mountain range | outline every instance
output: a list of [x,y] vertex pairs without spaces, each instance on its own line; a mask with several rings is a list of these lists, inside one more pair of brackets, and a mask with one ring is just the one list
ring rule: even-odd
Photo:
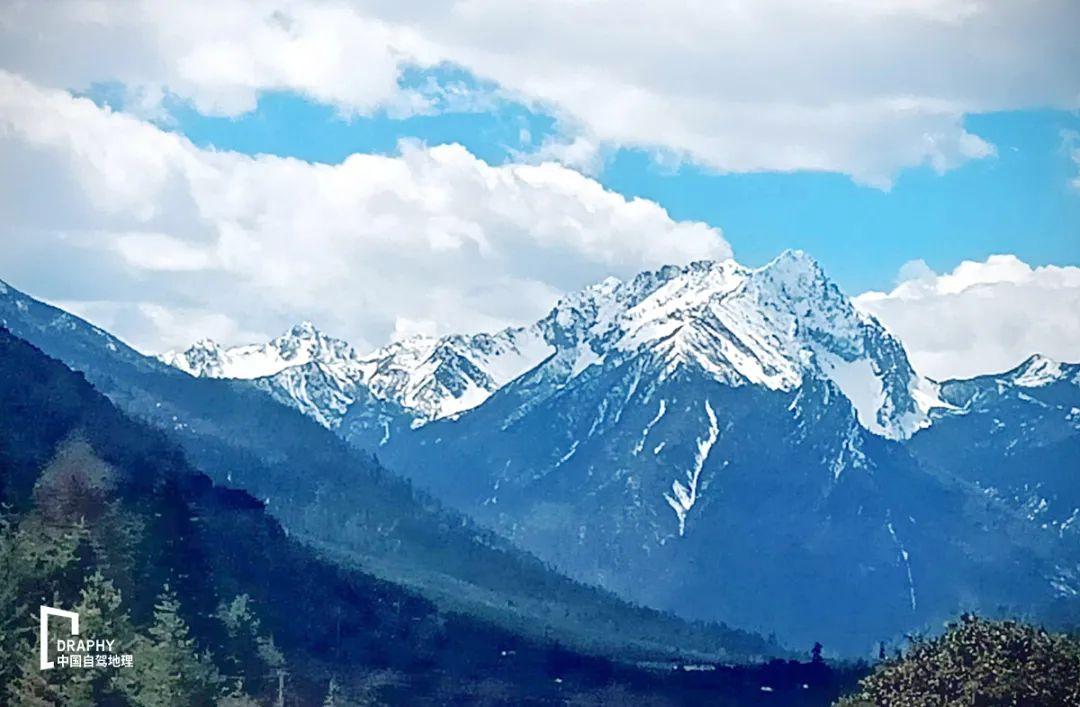
[[[1080,385],[1075,366],[1035,356],[1013,371],[966,381],[933,381],[914,371],[901,342],[851,301],[810,256],[790,250],[762,268],[746,268],[731,260],[661,268],[623,282],[612,278],[565,297],[535,324],[483,335],[407,339],[366,355],[304,324],[266,345],[227,350],[207,343],[162,358],[197,376],[242,377],[285,404],[301,410],[358,447],[377,451],[382,461],[429,492],[574,577],[641,603],[695,618],[725,621],[777,635],[794,645],[822,639],[845,653],[863,654],[880,641],[898,641],[907,631],[932,628],[961,609],[1048,614],[1072,611],[1080,585],[1076,530]],[[269,368],[255,362],[289,360],[290,351],[303,351],[294,364]]]
[[[611,278],[565,297],[539,322],[489,334],[413,337],[366,354],[304,322],[267,344],[228,348],[204,340],[185,351],[146,359],[100,330],[8,290],[0,314],[18,334],[49,348],[133,412],[171,427],[217,479],[255,491],[288,526],[322,543],[344,526],[353,551],[399,578],[433,562],[441,575],[463,576],[436,548],[455,540],[422,536],[427,521],[410,523],[407,531],[424,537],[401,539],[393,509],[412,509],[415,502],[389,497],[363,526],[376,531],[375,538],[333,514],[367,500],[366,476],[331,470],[358,453],[340,450],[313,471],[304,451],[337,436],[428,494],[497,533],[485,542],[500,550],[499,536],[580,582],[689,619],[719,621],[774,635],[789,646],[821,641],[843,655],[865,655],[882,641],[898,643],[911,631],[931,630],[962,609],[1075,619],[1080,579],[1080,545],[1077,541],[1080,380],[1076,366],[1036,356],[1012,371],[965,381],[931,381],[912,368],[902,344],[872,317],[860,311],[811,257],[790,250],[762,268],[746,268],[731,260],[662,268],[622,281]],[[402,571],[394,542],[425,549]],[[265,407],[297,409],[318,424],[306,427]],[[268,433],[267,418],[289,431]]]
[[415,335],[365,355],[358,354],[347,342],[325,335],[310,322],[303,322],[265,344],[225,348],[210,340],[200,340],[182,352],[167,352],[157,358],[196,377],[257,380],[265,390],[276,392],[328,428],[337,428],[348,409],[359,399],[369,395],[397,406],[400,412],[418,423],[455,415],[482,403],[490,394],[545,359],[552,352],[539,327],[506,329],[495,334],[457,335],[438,338]]
[[198,377],[254,380],[330,428],[336,428],[356,400],[370,396],[396,406],[418,426],[439,418],[455,417],[483,403],[491,394],[557,354],[567,382],[590,366],[647,349],[665,359],[669,370],[694,363],[714,379],[734,386],[750,384],[788,391],[798,386],[805,374],[827,376],[855,406],[861,425],[873,432],[892,439],[905,438],[929,423],[928,408],[944,404],[936,397],[935,386],[912,371],[900,344],[873,319],[859,312],[806,254],[790,250],[766,267],[751,271],[733,261],[696,263],[684,269],[671,267],[643,274],[626,284],[612,278],[561,300],[548,316],[531,326],[510,328],[491,334],[410,337],[362,356],[346,342],[326,335],[307,321],[265,344],[225,348],[210,340],[201,340],[184,351],[161,354],[160,360]]
[[669,660],[689,658],[744,661],[785,653],[781,647],[753,634],[716,624],[689,623],[672,615],[625,603],[609,593],[568,579],[540,560],[442,504],[307,417],[280,403],[247,381],[196,378],[130,348],[108,332],[0,283],[0,325],[77,372],[125,413],[166,433],[193,465],[222,487],[244,490],[256,498],[291,538],[299,538],[338,564],[359,569],[423,595],[445,611],[463,612],[528,638],[558,637],[562,643],[582,651],[627,659]]
[[[857,671],[834,670],[824,664],[775,661],[692,672],[647,668],[576,652],[550,637],[525,637],[466,613],[446,610],[406,589],[328,560],[284,530],[259,500],[240,490],[221,487],[193,468],[167,432],[128,418],[78,374],[0,327],[0,608],[0,647],[7,659],[0,667],[0,694],[5,704],[223,704],[606,704],[610,703],[717,704],[828,704],[859,675]],[[124,670],[39,670],[37,649],[38,605],[41,600],[79,611],[83,635],[108,639],[112,650],[134,653],[132,668]]]

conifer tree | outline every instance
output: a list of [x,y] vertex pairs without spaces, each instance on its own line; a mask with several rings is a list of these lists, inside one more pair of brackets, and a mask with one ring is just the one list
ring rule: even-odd
[[[81,600],[74,610],[79,614],[82,634],[89,637],[114,641],[113,652],[117,654],[129,652],[134,648],[134,632],[127,614],[122,608],[122,597],[111,581],[97,571],[87,578],[81,593]],[[92,670],[73,671],[69,686],[64,693],[70,703],[89,703],[116,702],[124,689],[125,677],[114,668],[96,668]]]
[[[66,584],[65,579],[76,563],[78,547],[87,535],[85,525],[81,523],[66,529],[54,527],[44,523],[38,515],[32,513],[23,517],[17,525],[9,519],[0,520],[0,637],[1,654],[10,658],[0,662],[0,702],[6,697],[11,704],[40,705],[58,705],[70,703],[65,694],[71,687],[73,675],[67,671],[52,671],[45,673],[39,670],[37,649],[38,603],[45,602],[55,606],[61,604],[62,589]],[[28,596],[36,598],[32,605],[27,600]]]
[[259,685],[266,684],[285,668],[284,656],[276,646],[272,638],[264,633],[259,619],[253,610],[250,598],[246,593],[236,597],[230,602],[221,602],[216,615],[226,628],[228,639],[225,647],[230,674],[241,677],[251,685]]
[[[25,634],[32,628],[25,625],[25,618],[28,614],[28,607],[21,593],[25,570],[21,565],[15,525],[5,515],[0,515],[0,655],[16,656],[25,640]],[[12,661],[0,661],[0,686],[7,686],[17,676],[18,668]]]
[[165,707],[182,704],[207,704],[216,701],[219,691],[220,679],[208,653],[200,655],[186,623],[180,615],[180,604],[175,594],[166,585],[155,606],[154,621],[149,630],[149,636],[137,641],[132,678],[127,686],[127,692],[134,703],[143,707]]

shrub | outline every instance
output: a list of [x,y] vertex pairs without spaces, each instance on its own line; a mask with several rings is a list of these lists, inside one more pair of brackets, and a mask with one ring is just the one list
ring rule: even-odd
[[936,705],[1028,705],[1035,706],[1080,705],[1080,640],[1013,621],[990,621],[966,614],[939,638],[917,641],[904,657],[881,663],[875,672],[860,682],[860,691],[840,701],[839,706],[876,705],[883,707],[930,707]]

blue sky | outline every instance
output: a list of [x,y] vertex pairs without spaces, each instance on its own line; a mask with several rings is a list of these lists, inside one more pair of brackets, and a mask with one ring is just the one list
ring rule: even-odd
[[942,175],[927,167],[904,170],[889,191],[858,185],[843,175],[817,173],[712,175],[690,166],[668,176],[650,164],[646,154],[619,154],[602,176],[606,184],[622,192],[657,199],[677,218],[699,218],[721,226],[741,261],[759,265],[787,246],[805,249],[828,266],[829,271],[852,292],[889,286],[903,262],[923,258],[936,272],[950,270],[963,259],[982,260],[992,253],[1013,253],[1032,264],[1074,264],[1080,262],[1080,193],[1068,183],[1077,170],[1062,147],[1062,130],[1080,128],[1080,117],[1062,112],[1014,112],[969,117],[966,128],[997,146],[997,157],[971,161]]
[[215,0],[202,6],[135,0],[128,7],[46,3],[0,3],[0,202],[7,226],[0,277],[92,320],[148,352],[174,348],[206,336],[230,345],[265,339],[306,318],[366,349],[408,334],[486,331],[537,321],[559,298],[610,275],[625,277],[662,264],[728,256],[755,267],[788,247],[806,250],[867,310],[901,339],[919,368],[938,377],[1004,370],[1034,352],[1080,360],[1080,153],[1080,4],[1055,0],[989,4],[961,0],[795,3],[786,0],[680,5],[637,0],[410,3],[326,3],[319,0]]
[[[1080,190],[1070,184],[1078,170],[1067,149],[1067,134],[1080,132],[1080,116],[1071,111],[1008,111],[966,117],[965,128],[994,145],[997,153],[940,173],[927,166],[902,170],[889,190],[858,184],[846,175],[816,172],[720,174],[687,161],[676,164],[645,150],[621,149],[606,152],[597,179],[607,187],[628,196],[641,196],[658,202],[676,219],[700,220],[721,228],[742,263],[760,266],[785,248],[801,248],[813,254],[851,293],[891,287],[902,264],[920,258],[938,272],[948,271],[963,260],[983,260],[993,253],[1012,253],[1032,265],[1080,263]],[[546,138],[558,138],[557,119],[513,102],[501,101],[485,110],[453,111],[397,119],[383,111],[372,117],[345,117],[333,108],[288,93],[274,92],[260,97],[256,110],[238,117],[205,116],[183,101],[173,101],[164,128],[182,133],[198,145],[251,154],[265,153],[333,164],[354,152],[396,154],[399,140],[417,140],[429,145],[458,142],[489,164],[503,164],[536,149]],[[100,86],[88,94],[103,104],[117,104],[116,92]],[[476,83],[458,73],[453,79]]]

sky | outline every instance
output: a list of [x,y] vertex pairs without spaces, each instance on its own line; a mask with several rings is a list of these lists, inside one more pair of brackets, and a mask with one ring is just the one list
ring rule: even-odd
[[299,0],[127,3],[59,0],[0,4],[0,212],[5,218],[0,279],[88,318],[148,353],[181,347],[206,336],[228,344],[265,340],[304,318],[366,350],[406,334],[490,330],[542,317],[560,295],[601,279],[693,259],[729,257],[759,267],[788,247],[808,251],[856,302],[899,336],[920,371],[941,378],[1005,370],[1034,352],[1080,361],[1080,71],[1080,5],[1072,1],[854,0],[693,3],[677,8],[650,2],[346,2]]

